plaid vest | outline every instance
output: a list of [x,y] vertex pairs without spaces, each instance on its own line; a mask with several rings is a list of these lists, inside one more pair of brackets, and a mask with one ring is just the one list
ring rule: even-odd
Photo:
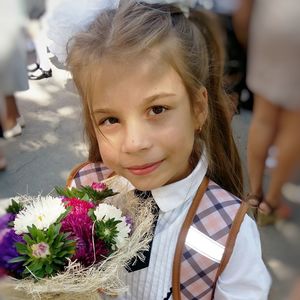
[[[219,276],[224,269],[230,257],[239,228],[248,209],[247,205],[212,181],[209,181],[208,185],[197,209],[192,218],[186,235],[183,240],[184,244],[176,262],[176,253],[175,256],[173,269],[177,268],[178,274],[174,276],[174,269],[173,272],[173,300],[206,300],[213,299],[216,283]],[[101,163],[92,163],[86,162],[75,167],[67,180],[67,186],[72,187],[77,187],[91,184],[106,179],[112,172]]]

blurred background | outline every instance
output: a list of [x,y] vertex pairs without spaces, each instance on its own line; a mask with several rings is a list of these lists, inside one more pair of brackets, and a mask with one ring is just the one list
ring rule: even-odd
[[[1,42],[0,59],[0,110],[1,114],[0,143],[0,206],[2,210],[11,198],[17,194],[44,195],[50,193],[55,185],[64,185],[68,174],[75,164],[86,160],[87,154],[84,138],[80,101],[73,84],[71,76],[54,54],[49,51],[49,32],[54,31],[49,24],[49,19],[62,0],[35,1],[23,0],[11,0],[0,3],[0,38]],[[289,101],[295,94],[298,101],[298,110],[300,106],[299,80],[300,42],[299,22],[287,22],[289,26],[282,28],[281,36],[288,38],[281,40],[271,33],[278,28],[269,19],[281,24],[287,19],[300,20],[300,10],[299,1],[279,1],[257,0],[255,8],[252,1],[242,0],[243,6],[238,0],[204,1],[197,2],[198,8],[211,10],[216,13],[223,29],[223,36],[226,52],[224,81],[226,91],[230,97],[232,124],[236,141],[242,158],[245,176],[247,177],[247,144],[249,129],[253,116],[253,105],[257,94],[256,86],[260,84],[273,94],[278,95],[269,82],[265,82],[261,70],[251,66],[256,64],[276,75],[276,82],[282,82],[283,98]],[[264,258],[272,275],[273,285],[269,299],[274,300],[289,299],[289,295],[300,273],[300,173],[295,159],[294,168],[282,189],[282,197],[290,210],[287,218],[282,219],[271,225],[260,227]],[[264,171],[264,185],[266,189],[273,169],[271,152],[268,158],[270,163]],[[285,57],[284,61],[289,63],[287,74],[276,60],[277,51]],[[264,49],[260,39],[266,40],[269,36],[268,49]],[[294,140],[300,140],[300,133],[295,133]],[[285,20],[279,19],[286,12]],[[246,180],[246,191],[250,187]],[[294,299],[300,298],[299,293]],[[247,85],[251,81],[251,88]],[[287,14],[292,13],[292,17]]]

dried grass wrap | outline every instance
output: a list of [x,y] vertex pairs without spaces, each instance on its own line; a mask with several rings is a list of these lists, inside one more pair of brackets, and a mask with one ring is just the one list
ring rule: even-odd
[[[45,278],[35,282],[33,279],[27,279],[19,280],[9,277],[4,280],[0,281],[0,294],[4,300],[26,299],[40,299],[44,300],[48,299],[67,300],[91,300],[102,299],[99,295],[99,289],[106,294],[115,295],[126,291],[126,287],[122,281],[122,274],[126,272],[124,268],[133,257],[144,259],[142,252],[148,249],[148,245],[152,237],[151,229],[153,221],[153,214],[151,213],[152,201],[149,199],[140,205],[137,198],[130,192],[125,192],[109,198],[107,202],[109,202],[122,209],[125,214],[129,214],[134,219],[134,230],[126,245],[111,255],[105,260],[88,268],[83,268],[80,264],[70,261],[66,271],[51,278]],[[115,181],[107,180],[107,184],[117,190]]]

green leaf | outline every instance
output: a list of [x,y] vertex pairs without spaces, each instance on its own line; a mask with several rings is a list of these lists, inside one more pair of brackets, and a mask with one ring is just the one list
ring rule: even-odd
[[28,254],[28,249],[26,244],[20,243],[19,242],[15,244],[16,248],[16,250],[17,250],[19,254],[24,255]]
[[72,208],[71,207],[67,207],[65,212],[60,215],[56,221],[56,223],[59,223],[68,215]]
[[114,190],[108,188],[100,192],[95,190],[89,186],[83,186],[79,188],[72,187],[70,190],[69,188],[55,187],[55,189],[58,195],[63,196],[69,198],[76,198],[87,201],[91,200],[96,203],[98,203],[102,200],[110,196],[112,196],[118,194],[112,191]]
[[96,236],[97,236],[105,242],[110,245],[112,245],[116,243],[115,239],[117,236],[118,232],[117,228],[117,224],[121,222],[122,221],[111,219],[110,219],[106,221],[97,221],[95,224],[95,230]]
[[12,199],[11,203],[6,210],[7,213],[18,214],[24,207],[24,205],[23,204],[18,202],[13,199]]
[[25,234],[23,237],[23,238],[26,242],[26,243],[30,245],[34,244],[34,242],[28,234]]
[[46,265],[46,266],[45,270],[48,275],[52,275],[52,274],[54,270],[52,266],[50,265]]
[[[76,242],[73,240],[68,238],[71,233],[60,233],[61,224],[51,224],[47,230],[41,230],[36,228],[36,226],[29,227],[29,234],[24,236],[27,244],[18,243],[18,247],[23,257],[17,259],[25,263],[22,264],[28,267],[34,275],[42,278],[46,276],[54,276],[58,272],[62,271],[67,262],[66,258],[71,257],[75,252]],[[31,248],[32,244],[37,244],[41,242],[48,244],[50,254],[45,257],[34,257]],[[29,272],[25,270],[22,274],[23,277],[33,276]]]
[[63,261],[60,259],[53,259],[53,262],[56,264],[61,265],[65,265],[65,261]]
[[85,194],[81,199],[81,200],[85,200],[86,201],[90,200],[90,198],[88,194]]
[[20,256],[16,257],[8,261],[10,263],[16,263],[26,261],[26,257],[24,256]]
[[91,221],[95,221],[93,222],[97,221],[97,219],[94,213],[95,209],[91,208],[88,210],[88,216],[93,220]]

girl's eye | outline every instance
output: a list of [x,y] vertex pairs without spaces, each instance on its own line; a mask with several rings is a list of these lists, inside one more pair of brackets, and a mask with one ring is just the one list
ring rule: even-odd
[[119,120],[117,118],[113,117],[109,117],[105,119],[101,121],[100,120],[100,125],[104,125],[107,126],[115,124],[119,122]]
[[153,107],[152,107],[150,111],[150,115],[157,115],[162,113],[166,111],[166,108],[162,106],[155,106]]

